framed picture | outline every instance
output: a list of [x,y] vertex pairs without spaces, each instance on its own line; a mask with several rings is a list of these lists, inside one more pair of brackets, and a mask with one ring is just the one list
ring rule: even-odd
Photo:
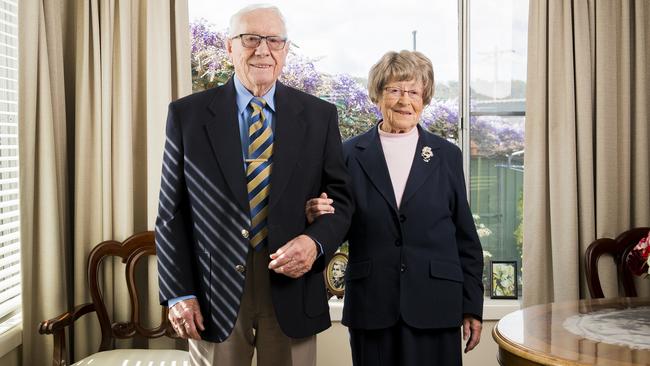
[[490,298],[495,299],[518,299],[517,265],[517,261],[491,261],[490,272],[491,283],[490,294]]
[[338,252],[332,258],[328,264],[325,273],[325,280],[328,293],[328,297],[335,296],[338,298],[342,298],[345,291],[345,284],[344,277],[348,262],[348,257],[346,253]]

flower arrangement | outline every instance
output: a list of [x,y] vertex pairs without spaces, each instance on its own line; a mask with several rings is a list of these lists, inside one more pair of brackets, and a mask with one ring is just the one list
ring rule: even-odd
[[644,274],[650,274],[650,231],[647,236],[641,239],[637,245],[631,250],[627,256],[626,260],[626,264],[633,274],[640,276]]

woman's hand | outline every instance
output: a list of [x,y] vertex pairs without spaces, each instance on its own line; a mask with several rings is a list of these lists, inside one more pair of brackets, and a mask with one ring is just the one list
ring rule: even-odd
[[482,322],[468,314],[464,315],[462,330],[463,336],[463,340],[467,341],[464,353],[468,352],[475,348],[480,342],[480,337],[482,329]]
[[336,211],[332,205],[334,200],[328,198],[326,193],[324,192],[317,198],[310,199],[306,202],[305,213],[309,224],[313,223],[314,220],[319,216],[325,214],[332,214]]

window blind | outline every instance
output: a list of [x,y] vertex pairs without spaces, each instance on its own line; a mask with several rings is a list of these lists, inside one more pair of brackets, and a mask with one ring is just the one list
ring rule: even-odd
[[18,144],[18,6],[17,0],[0,0],[0,333],[8,327],[6,325],[15,323],[21,309],[20,223],[19,206],[19,167]]

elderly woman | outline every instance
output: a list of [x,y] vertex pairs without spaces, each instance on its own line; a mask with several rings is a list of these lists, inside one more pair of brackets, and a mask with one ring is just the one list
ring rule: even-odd
[[[419,52],[387,52],[370,70],[368,86],[371,99],[381,111],[382,119],[370,130],[345,142],[344,153],[351,179],[356,208],[348,234],[349,250],[343,317],[343,324],[349,327],[353,361],[354,365],[462,365],[460,333],[461,325],[466,343],[465,352],[474,348],[480,340],[483,297],[482,272],[482,250],[467,200],[461,152],[455,145],[423,129],[419,124],[424,107],[431,101],[434,90],[434,77],[431,61]],[[333,212],[331,201],[324,192],[320,197],[307,201],[306,211],[308,220],[315,220],[320,215]]]

